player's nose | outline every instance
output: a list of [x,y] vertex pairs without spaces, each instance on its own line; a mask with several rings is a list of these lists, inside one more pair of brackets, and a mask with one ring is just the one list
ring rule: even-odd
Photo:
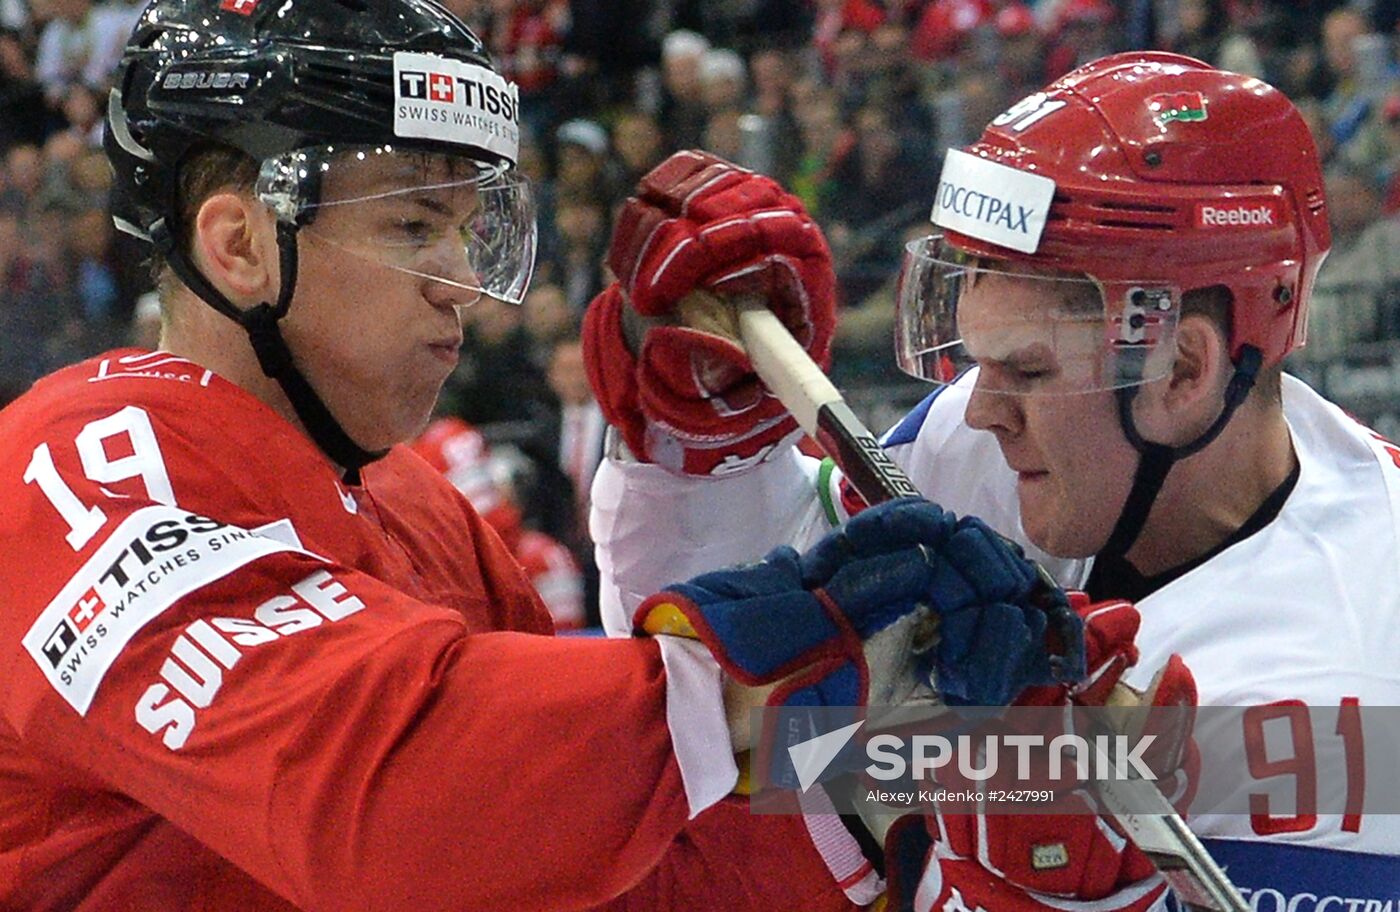
[[477,302],[481,298],[480,277],[472,266],[468,253],[461,245],[444,243],[433,260],[432,268],[428,269],[424,296],[435,308],[454,308],[461,320],[465,308]]
[[965,412],[965,420],[970,427],[999,434],[1013,434],[1019,431],[1023,423],[1020,397],[990,389],[984,372],[979,372]]

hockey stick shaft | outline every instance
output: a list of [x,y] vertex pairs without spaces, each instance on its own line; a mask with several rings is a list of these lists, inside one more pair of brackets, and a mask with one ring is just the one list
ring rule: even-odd
[[[871,505],[902,496],[921,496],[919,491],[844,401],[842,395],[771,311],[758,302],[740,302],[736,329],[758,376],[842,470],[857,492]],[[1108,812],[1154,862],[1182,901],[1213,912],[1249,912],[1248,904],[1156,785],[1142,778],[1118,782],[1099,794]],[[1042,568],[1042,577],[1051,585],[1055,585]]]

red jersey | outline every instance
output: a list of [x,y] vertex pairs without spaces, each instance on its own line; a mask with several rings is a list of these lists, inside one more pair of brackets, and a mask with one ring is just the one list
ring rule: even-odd
[[[50,375],[0,414],[0,532],[8,548],[0,570],[0,910],[279,910],[578,909],[598,905],[630,888],[658,897],[669,879],[693,883],[679,867],[713,870],[716,855],[792,831],[790,824],[749,826],[731,813],[703,814],[690,825],[712,862],[679,848],[689,809],[665,716],[666,678],[656,642],[645,640],[555,640],[540,600],[502,544],[444,478],[402,447],[365,469],[361,485],[348,487],[310,441],[260,401],[198,366],[165,354],[114,353]],[[788,872],[769,869],[764,885],[716,883],[716,908],[740,908],[783,885]],[[785,894],[804,901],[829,889],[800,865]]]

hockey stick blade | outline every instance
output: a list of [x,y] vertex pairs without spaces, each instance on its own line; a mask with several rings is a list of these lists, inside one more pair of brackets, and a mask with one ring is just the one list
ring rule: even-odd
[[[738,334],[757,375],[835,462],[866,501],[873,505],[899,496],[919,496],[919,492],[908,477],[888,456],[877,440],[849,408],[840,393],[774,314],[759,302],[740,299],[738,306]],[[1181,902],[1211,912],[1249,912],[1248,904],[1159,789],[1148,780],[1137,778],[1113,783],[1099,791],[1106,810],[1157,866]]]

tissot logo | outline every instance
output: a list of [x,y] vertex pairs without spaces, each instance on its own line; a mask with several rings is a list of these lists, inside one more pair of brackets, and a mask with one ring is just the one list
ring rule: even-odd
[[519,151],[518,88],[486,66],[434,54],[397,51],[394,55],[395,98],[392,104],[395,136],[419,138],[484,149],[514,163]]
[[[134,603],[159,586],[166,577],[201,559],[200,550],[182,547],[192,535],[208,535],[227,528],[223,523],[193,514],[187,514],[178,519],[163,519],[152,523],[127,540],[107,566],[99,571],[94,583],[76,596],[64,617],[43,644],[42,653],[66,683],[74,680],[90,653],[99,646],[108,633],[108,627],[97,621],[108,618],[120,618]],[[208,540],[212,549],[217,550],[236,538],[246,538],[252,533],[234,529]]]
[[23,644],[55,690],[80,713],[85,714],[108,668],[141,628],[187,594],[268,553],[298,549],[222,522],[172,507],[154,506],[138,510],[125,519],[81,566],[42,611],[23,638]]
[[399,75],[400,98],[451,104],[478,109],[492,115],[503,117],[511,121],[516,120],[516,101],[510,94],[486,82],[440,72],[413,70],[400,70]]

